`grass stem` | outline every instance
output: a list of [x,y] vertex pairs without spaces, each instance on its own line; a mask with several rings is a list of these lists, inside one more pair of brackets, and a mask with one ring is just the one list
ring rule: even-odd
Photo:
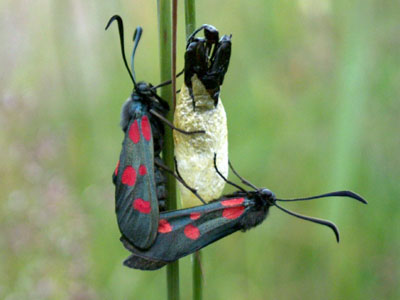
[[[201,267],[201,258],[202,256],[200,250],[192,255],[192,277],[193,299],[196,300],[201,300],[203,295],[203,279]],[[195,0],[185,0],[185,18],[186,38],[196,29],[196,17]]]
[[[171,0],[157,0],[158,15],[159,35],[160,59],[160,68],[161,82],[171,79],[172,72],[172,51]],[[167,281],[168,299],[173,300],[179,300],[180,296],[179,287],[179,264],[178,261],[167,265]],[[174,147],[171,129],[166,126],[165,129],[164,145],[163,150],[163,158],[166,165],[172,170],[174,169]],[[167,205],[169,211],[177,208],[176,185],[176,179],[167,174],[168,178],[167,182],[168,198]],[[171,85],[161,87],[160,96],[168,102],[171,108],[167,115],[167,119],[172,122],[173,114],[173,103],[174,93]]]

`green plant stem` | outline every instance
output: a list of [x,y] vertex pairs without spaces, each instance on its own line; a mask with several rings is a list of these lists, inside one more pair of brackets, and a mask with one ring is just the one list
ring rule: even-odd
[[[160,54],[160,66],[161,82],[171,79],[172,59],[171,11],[171,0],[157,0],[158,15]],[[178,300],[180,296],[179,289],[179,264],[178,261],[167,265],[167,279],[168,299],[173,300]],[[167,126],[166,126],[163,151],[163,158],[166,165],[172,170],[174,169],[174,147],[171,129]],[[177,209],[176,186],[175,179],[168,174],[167,181],[168,198],[167,204],[168,210]],[[161,88],[160,96],[168,102],[173,109],[173,92],[171,85],[168,85]],[[167,115],[168,120],[172,122],[173,114],[172,108]]]
[[[196,300],[201,300],[203,295],[203,279],[201,265],[201,258],[202,256],[200,251],[198,251],[192,255],[192,277],[193,299]],[[195,0],[185,0],[185,18],[186,38],[196,29],[196,19]]]
[[177,17],[178,1],[176,0],[172,0],[172,62],[171,77],[172,81],[173,99],[173,110],[175,110],[176,100],[176,63],[177,43]]
[[201,265],[202,258],[202,254],[201,251],[196,251],[192,256],[192,264],[193,294],[193,299],[197,300],[201,300],[203,297],[203,277]]
[[185,0],[185,11],[186,37],[188,37],[196,28],[196,15],[195,4],[195,0]]

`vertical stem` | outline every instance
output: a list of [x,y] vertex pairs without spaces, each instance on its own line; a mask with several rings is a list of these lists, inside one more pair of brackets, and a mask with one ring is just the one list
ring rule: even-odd
[[185,9],[186,37],[188,37],[196,28],[196,15],[195,4],[195,0],[185,0]]
[[[159,32],[160,56],[160,66],[161,82],[171,79],[171,65],[172,61],[171,57],[172,53],[171,30],[171,0],[157,0]],[[168,299],[173,300],[179,300],[179,264],[178,261],[167,265],[167,279]],[[165,163],[170,169],[174,170],[174,163],[173,159],[174,155],[172,132],[168,126],[165,126],[165,132],[163,152],[163,158]],[[168,198],[167,205],[169,210],[177,209],[176,188],[175,178],[167,174],[167,182]],[[172,123],[173,111],[173,92],[172,87],[169,85],[161,88],[160,96],[170,104],[171,110],[167,113],[167,117]]]
[[[195,300],[201,300],[203,295],[203,279],[201,265],[201,258],[202,256],[200,251],[198,251],[192,255],[192,276],[193,298]],[[185,10],[186,38],[196,29],[196,19],[195,0],[185,0]]]
[[173,108],[175,111],[176,99],[176,50],[177,44],[176,46],[177,40],[177,11],[178,5],[177,0],[173,0],[172,7],[172,68],[171,77],[172,81],[173,99]]
[[193,299],[196,300],[201,300],[203,297],[203,277],[201,265],[202,258],[202,254],[200,250],[199,250],[192,255],[192,262],[193,290]]

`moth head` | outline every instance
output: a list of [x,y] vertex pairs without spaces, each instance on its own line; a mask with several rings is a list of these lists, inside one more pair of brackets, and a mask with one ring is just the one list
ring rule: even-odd
[[147,96],[151,96],[152,94],[151,85],[145,82],[141,81],[136,84],[135,89],[134,91],[140,95]]
[[259,193],[262,197],[263,200],[267,203],[271,205],[273,205],[275,203],[276,199],[275,194],[273,192],[266,188],[261,188],[260,190],[259,188]]
[[[258,188],[253,184],[248,181],[239,175],[232,166],[229,160],[229,165],[234,174],[245,184],[253,189],[253,191],[247,191],[238,185],[226,179],[222,175],[218,170],[216,163],[216,153],[214,153],[214,166],[218,174],[228,183],[240,189],[239,193],[246,195],[248,198],[252,198],[258,200],[256,203],[259,205],[264,206],[266,212],[270,206],[274,206],[280,210],[294,217],[308,221],[328,227],[333,230],[338,243],[339,241],[339,232],[335,224],[329,221],[302,215],[289,210],[281,206],[278,202],[287,202],[304,201],[324,198],[333,197],[345,197],[353,199],[365,204],[368,202],[360,196],[350,191],[340,191],[332,192],[314,196],[302,198],[288,199],[282,199],[276,198],[273,192],[268,189],[264,188]],[[258,211],[256,206],[256,212]]]

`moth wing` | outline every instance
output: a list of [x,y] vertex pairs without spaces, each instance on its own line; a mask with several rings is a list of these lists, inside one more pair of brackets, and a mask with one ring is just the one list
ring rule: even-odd
[[125,248],[132,252],[132,254],[122,263],[126,266],[130,268],[144,270],[156,270],[161,268],[167,264],[168,264],[168,262],[163,261],[146,257],[144,257],[134,253],[136,250],[127,240],[122,237],[121,236],[121,241],[124,245]]
[[204,247],[232,233],[242,229],[241,219],[247,214],[249,207],[245,205],[245,198],[231,198],[217,201],[204,205],[191,208],[161,213],[159,222],[157,238],[152,247],[145,251],[138,249],[132,245],[124,237],[120,238],[124,245],[133,254],[123,263],[129,267],[138,268],[144,270],[151,270],[160,268],[166,264],[175,261]]
[[139,256],[133,254],[122,263],[126,266],[130,268],[142,270],[156,270],[161,268],[165,266],[169,262],[165,262],[143,258]]
[[120,231],[135,247],[142,249],[148,249],[153,243],[157,234],[159,212],[154,173],[154,155],[153,138],[148,116],[144,115],[139,118],[131,120],[125,134],[119,164],[114,176],[116,185],[116,190],[115,194],[117,219]]

